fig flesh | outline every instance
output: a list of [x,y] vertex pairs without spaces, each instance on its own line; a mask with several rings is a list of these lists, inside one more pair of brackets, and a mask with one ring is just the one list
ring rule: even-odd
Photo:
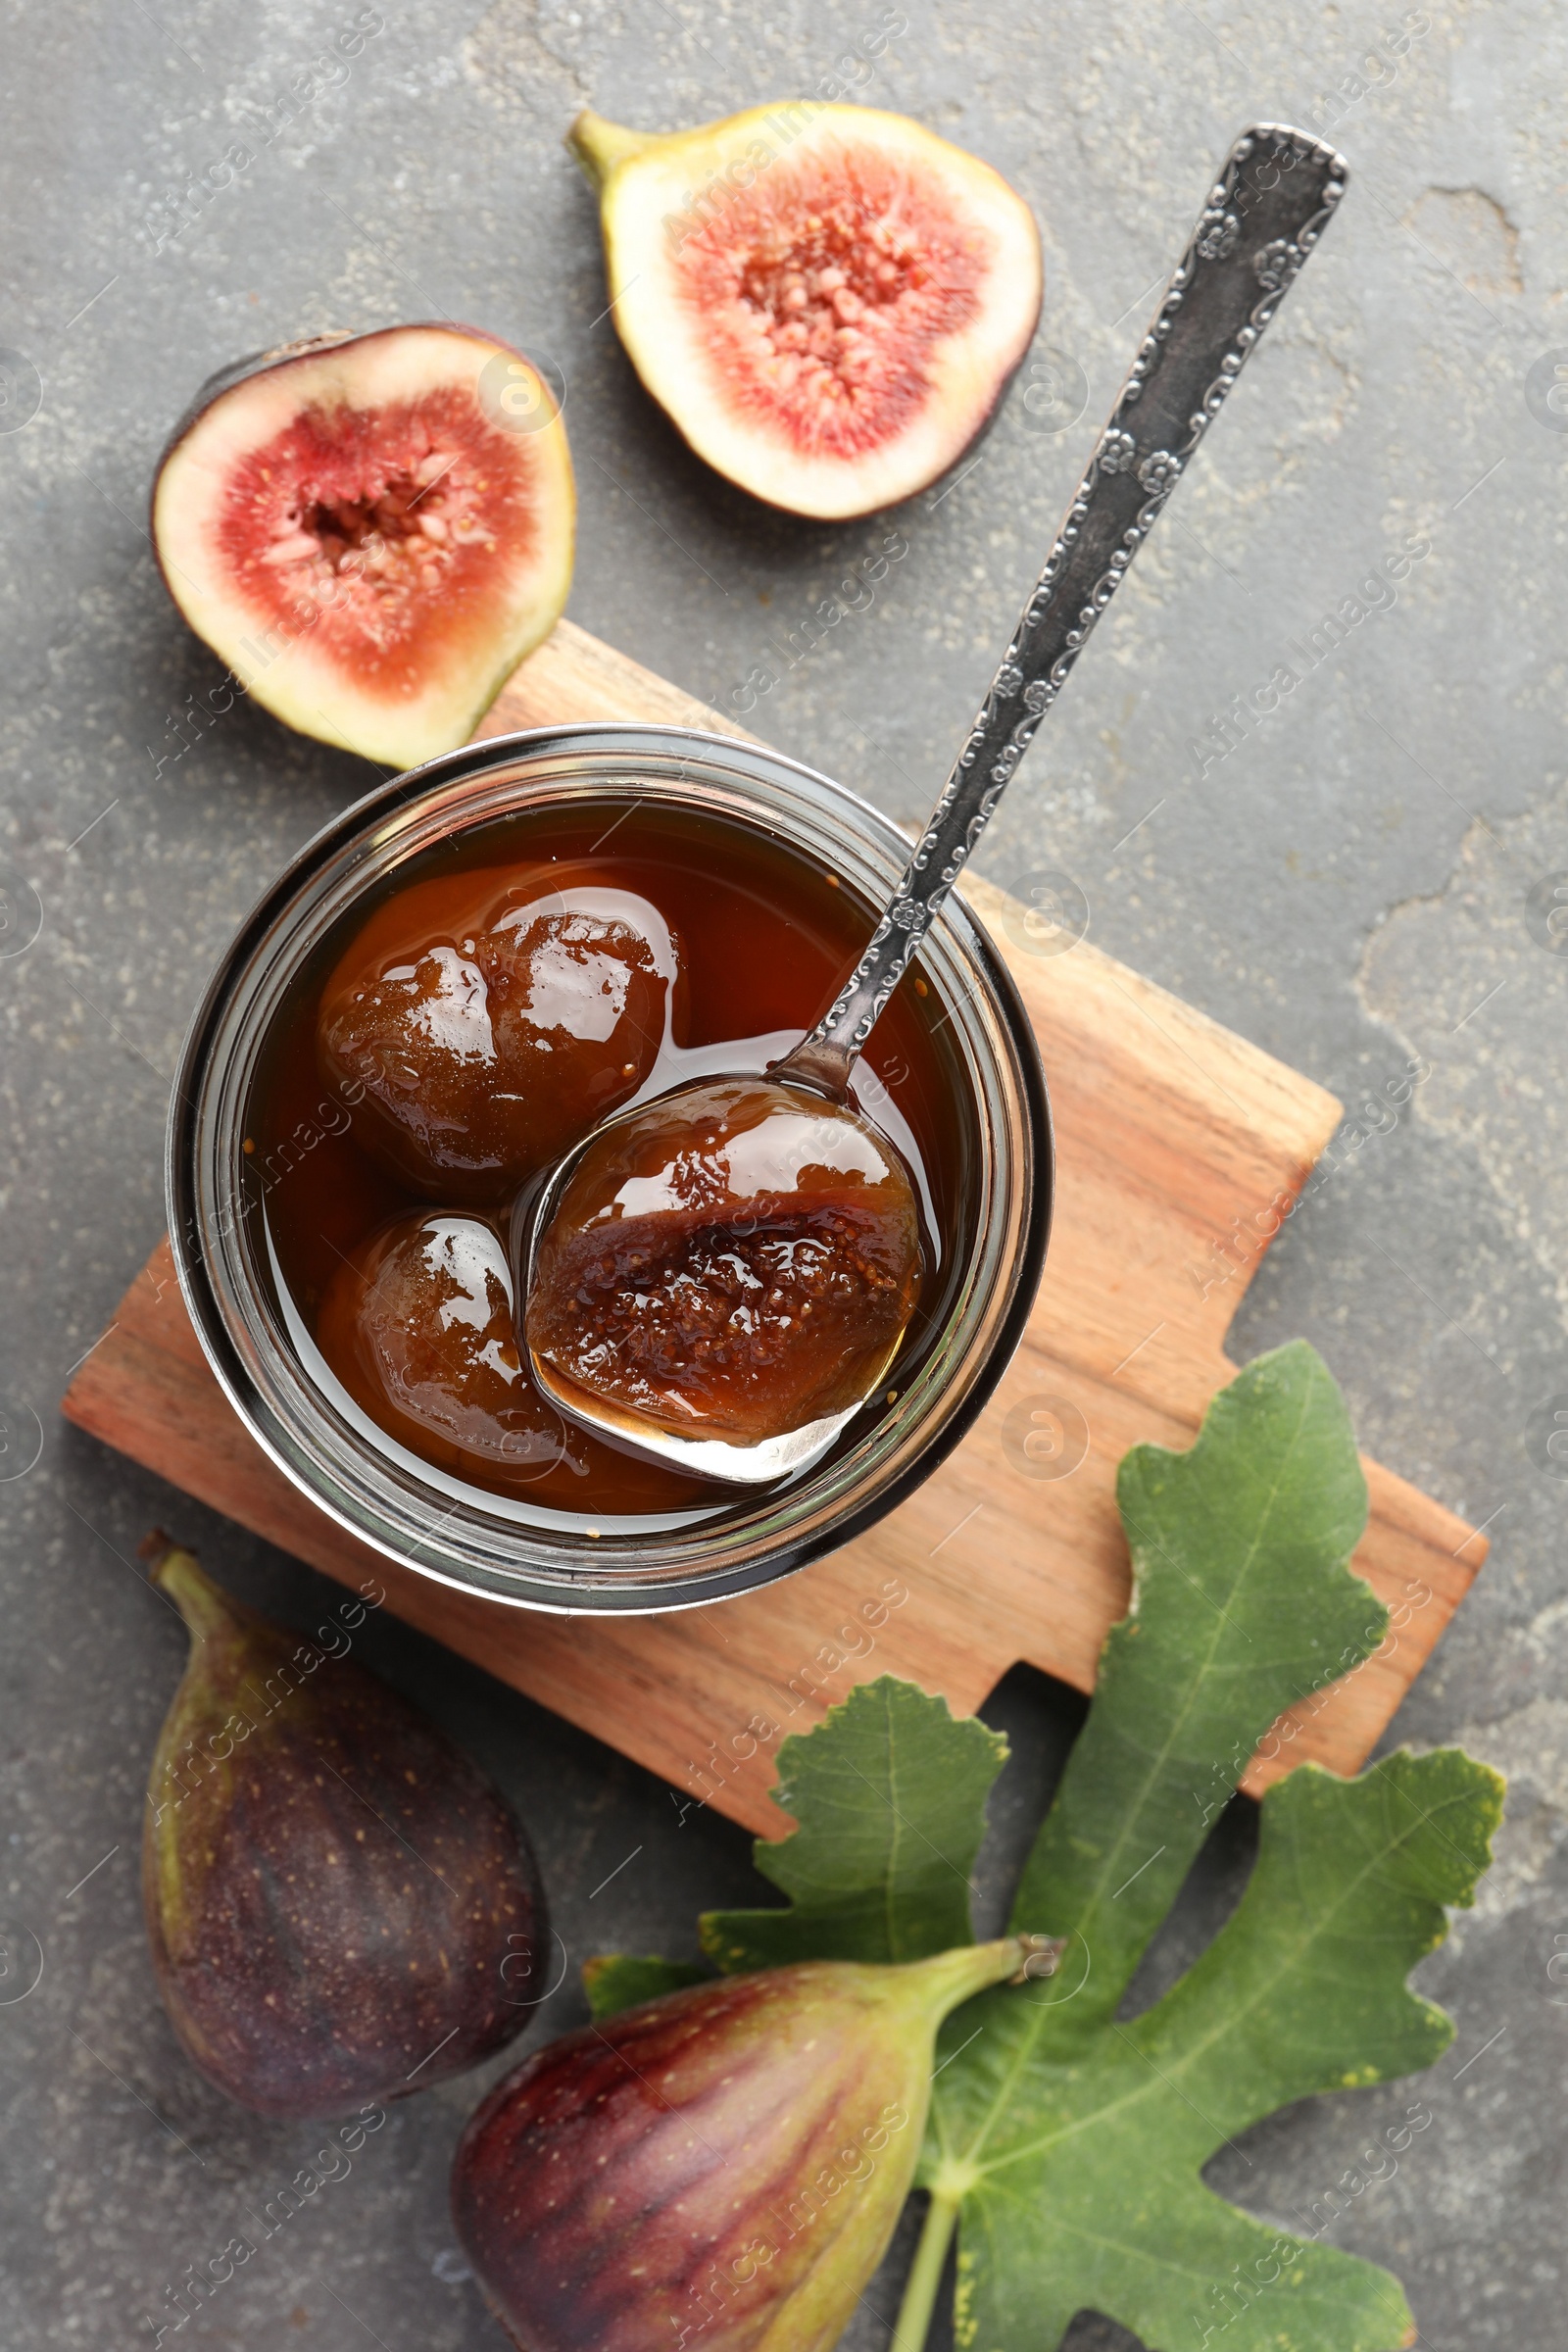
[[1040,313],[1043,281],[1039,236],[1029,208],[992,169],[902,116],[803,100],[749,111],[684,134],[639,135],[584,112],[568,141],[600,193],[609,288],[617,328],[641,379],[701,457],[745,490],[797,514],[829,520],[858,516],[915,494],[947,471],[983,427],[1029,346]]
[[486,1221],[469,1213],[415,1212],[372,1236],[337,1270],[323,1299],[317,1328],[318,1343],[331,1369],[378,1427],[449,1474],[503,1491],[535,1486],[559,1466],[581,1475],[583,1441],[536,1392],[522,1368],[514,1326],[511,1269],[498,1234]]
[[497,2315],[522,2352],[663,2352],[699,2341],[706,2352],[829,2352],[880,2260],[912,2181],[929,2100],[935,2032],[948,2011],[991,1984],[1054,1968],[1056,1945],[1015,1936],[900,1966],[817,1962],[759,1971],[670,1994],[559,2040],[535,2054],[493,2090],[466,2129],[454,2166],[454,2211],[459,2237]]
[[528,1348],[551,1371],[554,1394],[581,1393],[597,1418],[608,1411],[631,1431],[641,1421],[669,1433],[748,1444],[799,1430],[858,1407],[891,1364],[917,1300],[922,1256],[912,1182],[893,1147],[853,1109],[763,1079],[691,1087],[624,1114],[592,1142],[568,1180],[535,1253],[526,1316]]
[[499,874],[452,876],[415,885],[384,903],[347,949],[323,989],[318,1033],[320,1063],[329,1081],[364,1093],[363,1141],[414,1189],[445,1200],[499,1204],[633,1095],[651,1071],[666,1033],[678,954],[662,916],[641,896],[596,885],[589,869],[562,864],[505,882]]
[[574,488],[564,424],[551,389],[524,356],[475,330],[429,324],[318,338],[242,361],[207,384],[166,447],[154,481],[151,529],[166,581],[183,615],[257,701],[296,730],[399,768],[411,767],[465,741],[518,662],[549,633],[565,603],[574,556]]
[[364,1602],[340,1605],[329,1649],[302,1640],[222,1592],[185,1550],[155,1537],[143,1547],[154,1583],[176,1603],[192,1635],[192,1654],[160,1735],[149,1779],[143,1849],[143,1903],[159,1988],[180,2043],[198,2068],[233,2100],[266,2115],[315,2118],[399,2097],[459,2074],[510,2042],[530,2018],[525,1978],[542,1984],[549,1935],[537,1869],[522,1832],[498,1790],[420,1713],[348,1655],[347,1628],[363,1622]]

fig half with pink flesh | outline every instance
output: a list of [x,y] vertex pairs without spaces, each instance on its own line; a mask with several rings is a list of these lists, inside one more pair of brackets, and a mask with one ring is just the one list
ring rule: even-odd
[[856,517],[915,494],[947,471],[985,425],[1032,339],[1043,299],[1040,240],[1029,207],[992,169],[902,116],[799,100],[752,110],[685,134],[639,135],[584,112],[568,141],[601,194],[609,288],[617,328],[642,380],[701,457],[735,483],[773,505],[815,519]]
[[356,336],[325,336],[247,360],[212,378],[174,432],[159,465],[152,500],[153,536],[166,581],[183,615],[259,704],[299,731],[402,769],[465,742],[517,662],[549,633],[564,605],[572,572],[575,498],[564,428],[552,389],[523,355],[472,329],[415,324]]

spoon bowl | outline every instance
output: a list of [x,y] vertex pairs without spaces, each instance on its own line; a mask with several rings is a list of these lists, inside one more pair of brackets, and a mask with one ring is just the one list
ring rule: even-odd
[[888,1377],[917,1298],[922,1253],[913,1186],[896,1149],[863,1114],[808,1084],[781,1082],[777,1072],[711,1077],[673,1088],[604,1122],[518,1204],[513,1219],[517,1297],[526,1300],[525,1336],[533,1378],[562,1413],[614,1444],[706,1478],[742,1486],[773,1483],[816,1463]]

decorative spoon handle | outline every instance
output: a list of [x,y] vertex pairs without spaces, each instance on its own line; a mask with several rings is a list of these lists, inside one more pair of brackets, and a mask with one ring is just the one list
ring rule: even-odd
[[886,913],[830,1009],[809,1036],[774,1070],[842,1090],[851,1067],[998,804],[1035,731],[1229,391],[1344,193],[1348,167],[1331,147],[1289,125],[1260,124],[1237,139],[1132,368],[979,714]]

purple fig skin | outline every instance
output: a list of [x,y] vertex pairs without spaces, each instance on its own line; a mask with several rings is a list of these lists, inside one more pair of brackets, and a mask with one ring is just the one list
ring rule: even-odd
[[324,1650],[232,1599],[207,1578],[191,1555],[157,1536],[143,1549],[154,1583],[176,1603],[192,1635],[192,1654],[158,1740],[149,1779],[143,1848],[144,1909],[158,1985],[179,2041],[198,2068],[226,2095],[263,2115],[321,2118],[427,2088],[501,2049],[527,2024],[550,1937],[537,1869],[523,1834],[499,1791],[414,1707],[347,1655]]
[[936,2029],[949,2010],[986,1985],[1018,1975],[1043,1944],[1016,1936],[897,1967],[820,1961],[760,1971],[678,1991],[564,2037],[534,2054],[493,2090],[466,2127],[454,2165],[454,2215],[459,2237],[497,2316],[522,2352],[825,2352],[838,2340],[884,2251],[913,2180],[928,2106]]

